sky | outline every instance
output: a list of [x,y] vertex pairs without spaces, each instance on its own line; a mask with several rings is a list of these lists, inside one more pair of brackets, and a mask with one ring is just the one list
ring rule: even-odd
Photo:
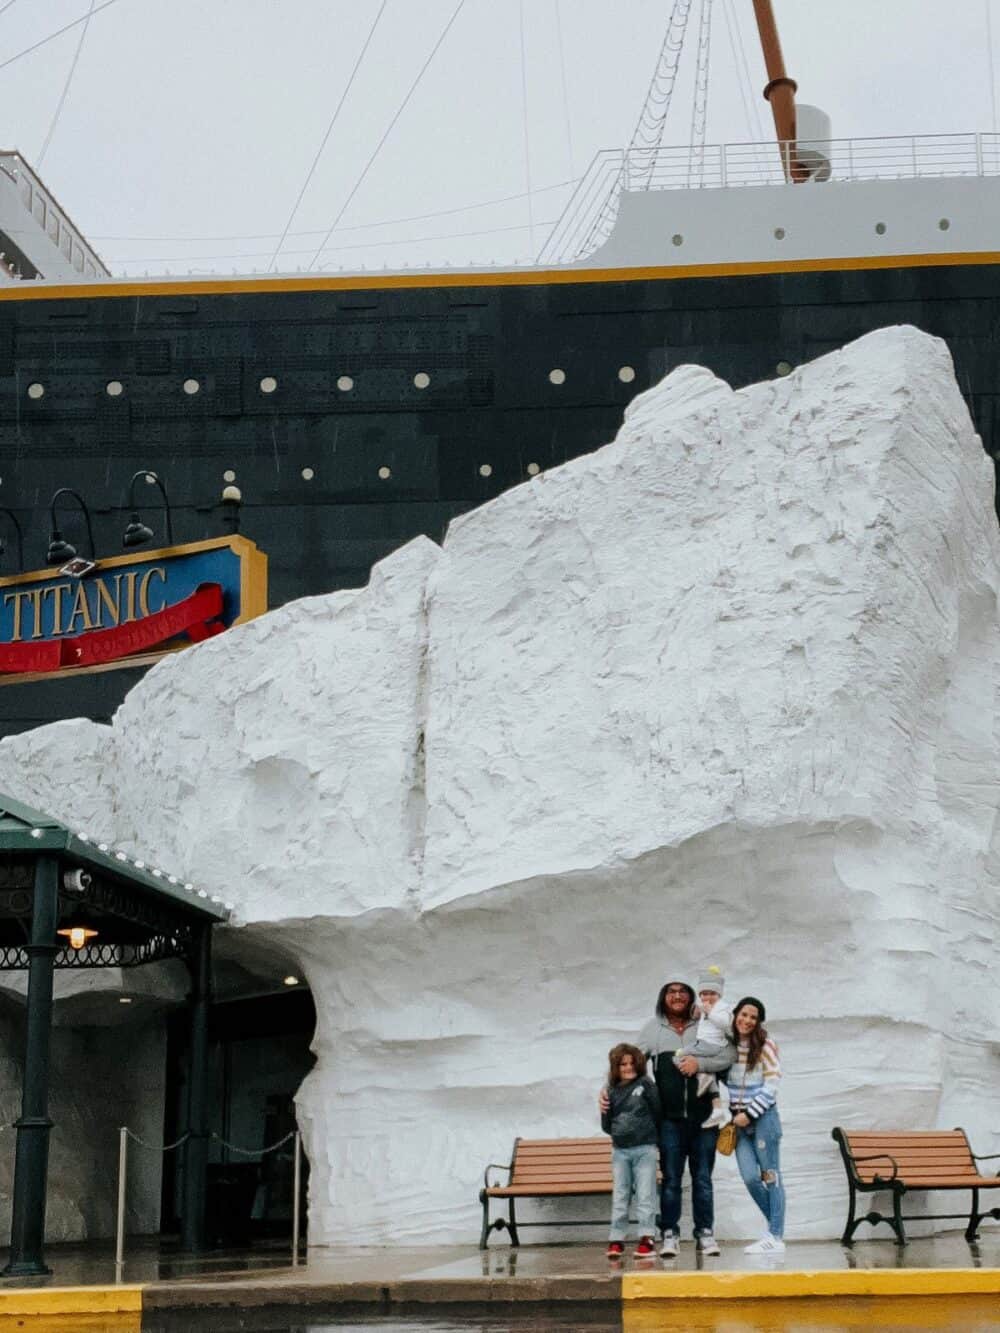
[[[21,150],[116,275],[283,272],[531,261],[597,151],[626,146],[641,110],[669,17],[672,0],[67,0],[0,0],[0,147]],[[996,131],[1000,0],[774,0],[788,72],[799,83],[799,98],[828,112],[835,137]],[[771,135],[770,112],[759,93],[766,79],[749,0],[713,0],[707,142],[752,142]],[[689,143],[699,9],[704,0],[695,0],[663,143]],[[93,9],[92,18],[44,41]]]

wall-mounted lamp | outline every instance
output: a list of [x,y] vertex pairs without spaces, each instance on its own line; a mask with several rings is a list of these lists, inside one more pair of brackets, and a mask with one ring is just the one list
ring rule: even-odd
[[123,535],[123,548],[137,547],[152,539],[153,535],[152,530],[140,520],[135,497],[135,487],[140,478],[154,485],[159,489],[165,511],[167,541],[168,547],[174,544],[171,509],[164,483],[157,473],[144,469],[136,472],[130,480],[128,490],[128,507],[130,511],[129,522]]
[[89,940],[94,938],[99,934],[96,929],[78,925],[60,929],[56,933],[67,939],[71,948],[75,950],[79,950],[85,947]]
[[240,523],[240,509],[242,502],[242,493],[239,487],[233,484],[229,484],[224,487],[221,497],[223,509],[222,516],[223,526],[233,533],[238,532]]
[[[18,555],[18,572],[24,572],[24,555],[23,532],[16,514],[11,508],[1,507],[0,514],[5,514],[13,525],[16,535]],[[0,537],[0,559],[6,552],[6,539]]]
[[56,491],[50,502],[50,513],[51,525],[49,545],[46,558],[47,566],[60,565],[74,558],[77,553],[76,548],[70,543],[64,540],[57,525],[56,514],[56,504],[61,496],[68,495],[77,501],[84,513],[90,549],[90,560],[96,560],[92,526],[88,507],[79,492],[71,488],[63,487]]

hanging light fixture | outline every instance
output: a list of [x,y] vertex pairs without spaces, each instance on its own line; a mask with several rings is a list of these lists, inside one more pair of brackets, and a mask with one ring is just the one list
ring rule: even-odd
[[84,948],[87,943],[98,935],[98,930],[80,925],[70,927],[62,928],[57,931],[58,935],[67,938],[70,948],[77,950]]
[[172,518],[170,505],[165,487],[162,480],[157,473],[147,469],[142,469],[133,474],[128,486],[128,508],[130,512],[129,522],[124,532],[122,544],[125,549],[144,544],[152,539],[153,535],[151,528],[140,520],[135,494],[136,483],[141,479],[157,487],[161,495],[165,512],[165,521],[168,546],[173,546]]
[[50,502],[50,540],[45,562],[50,566],[73,560],[77,553],[76,547],[64,539],[57,525],[56,512],[57,501],[64,495],[72,497],[79,505],[84,515],[90,548],[90,560],[87,572],[94,567],[95,556],[93,535],[89,510],[81,495],[74,488],[62,487],[56,491]]

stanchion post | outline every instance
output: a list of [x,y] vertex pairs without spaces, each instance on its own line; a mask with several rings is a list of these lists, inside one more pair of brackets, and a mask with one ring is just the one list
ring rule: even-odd
[[300,1229],[301,1183],[301,1134],[297,1128],[294,1135],[293,1203],[292,1214],[292,1267],[297,1266],[298,1262]]
[[116,1248],[116,1282],[121,1283],[123,1275],[125,1235],[126,1192],[127,1186],[127,1144],[128,1130],[123,1125],[119,1130],[118,1198],[117,1203]]

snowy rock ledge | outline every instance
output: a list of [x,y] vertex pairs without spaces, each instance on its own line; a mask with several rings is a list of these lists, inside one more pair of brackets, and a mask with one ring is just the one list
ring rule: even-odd
[[[367,589],[301,601],[157,665],[131,693],[110,727],[65,722],[0,743],[0,788],[155,858],[239,905],[231,950],[274,942],[303,969],[317,1001],[316,1062],[297,1099],[311,1163],[311,1244],[473,1241],[483,1163],[507,1157],[513,1137],[595,1133],[595,1098],[608,1046],[639,1029],[663,980],[721,963],[732,1000],[749,991],[763,998],[787,1071],[781,1094],[791,1237],[839,1235],[846,1196],[832,1125],[965,1126],[982,1152],[997,1148],[995,1092],[1000,1071],[1000,986],[991,967],[997,948],[998,675],[997,590],[1000,565],[992,471],[958,391],[945,345],[909,327],[875,333],[784,378],[735,392],[704,370],[683,366],[633,403],[615,443],[520,486],[453,524],[442,550],[421,538],[377,566]],[[730,1160],[715,1170],[718,1234],[741,1238],[760,1228]]]

